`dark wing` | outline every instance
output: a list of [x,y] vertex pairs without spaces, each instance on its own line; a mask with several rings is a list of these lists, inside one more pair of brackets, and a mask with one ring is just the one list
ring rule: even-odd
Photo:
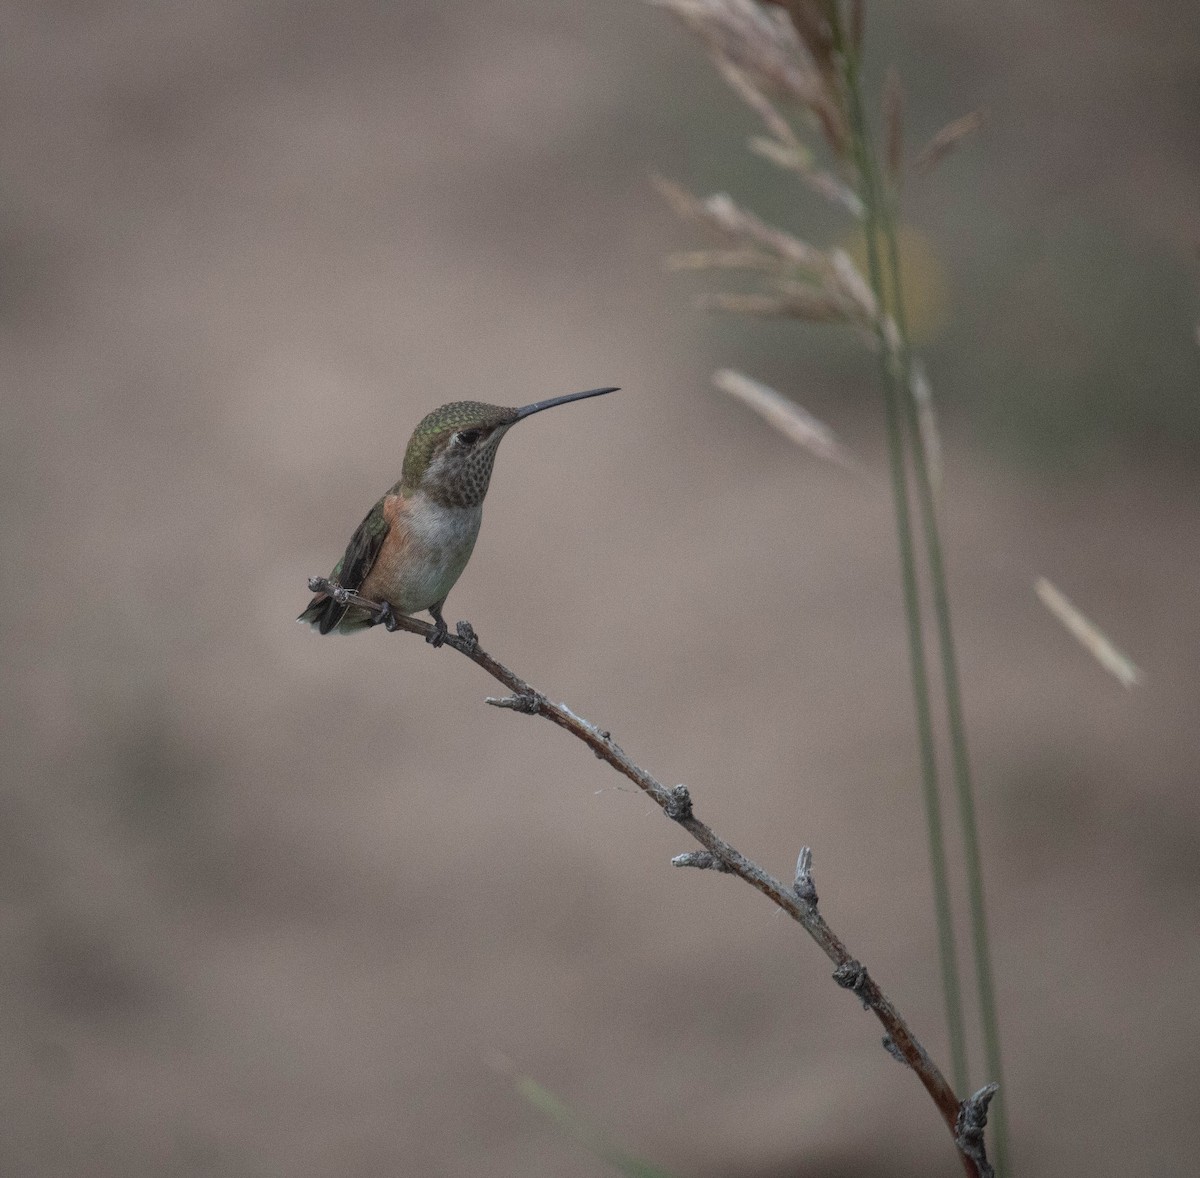
[[[342,558],[335,567],[330,578],[346,589],[359,590],[375,561],[391,528],[384,511],[385,499],[380,499],[368,513],[352,537]],[[310,623],[322,634],[327,634],[337,627],[351,607],[347,604],[340,604],[332,596],[322,593],[316,595],[298,620]]]

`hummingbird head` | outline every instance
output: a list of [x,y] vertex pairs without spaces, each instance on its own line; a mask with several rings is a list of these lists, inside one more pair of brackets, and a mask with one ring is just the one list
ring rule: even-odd
[[481,503],[486,495],[499,442],[511,426],[533,414],[560,404],[612,392],[616,388],[600,388],[553,398],[519,408],[511,408],[470,401],[452,402],[431,412],[419,423],[410,440],[405,456],[401,480],[401,492],[407,495],[420,491],[446,506],[472,507]]

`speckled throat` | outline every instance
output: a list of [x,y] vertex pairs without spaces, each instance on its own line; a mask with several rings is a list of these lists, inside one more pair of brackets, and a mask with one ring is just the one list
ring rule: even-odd
[[419,487],[430,500],[442,506],[462,508],[474,507],[482,503],[488,491],[498,445],[508,426],[496,426],[491,436],[466,452],[444,451],[436,456],[430,464]]

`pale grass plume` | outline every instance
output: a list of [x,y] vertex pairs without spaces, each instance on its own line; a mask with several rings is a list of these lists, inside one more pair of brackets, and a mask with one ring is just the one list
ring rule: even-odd
[[833,248],[828,255],[832,273],[839,289],[855,306],[864,323],[873,326],[879,316],[878,305],[870,285],[858,269],[850,255],[842,248]]
[[751,79],[758,89],[807,102],[822,86],[812,62],[805,58],[793,26],[781,13],[770,11],[752,0],[649,0],[653,5],[666,9],[699,37],[718,66],[728,63]]
[[790,143],[796,136],[767,96],[776,96],[798,102],[812,115],[834,154],[845,156],[849,137],[837,92],[832,32],[817,0],[801,0],[783,5],[760,4],[750,0],[648,0],[668,10],[700,37],[722,76],[743,99],[762,116],[777,138]]
[[782,169],[804,174],[814,167],[812,150],[802,143],[784,143],[768,137],[756,136],[747,141],[750,149]]
[[740,98],[758,114],[775,140],[784,146],[797,147],[800,142],[791,125],[759,87],[755,85],[748,74],[731,61],[718,56],[716,64],[721,76]]
[[673,271],[691,271],[713,269],[732,269],[778,271],[783,264],[778,257],[753,248],[725,250],[703,250],[681,251],[668,255],[666,262],[667,269]]
[[813,62],[823,75],[833,79],[836,75],[835,46],[834,33],[822,0],[764,0],[768,4],[785,10],[799,38]]
[[802,284],[791,284],[790,289],[783,284],[779,294],[767,294],[722,292],[702,294],[696,298],[697,306],[704,310],[725,312],[756,317],[785,317],[813,323],[842,323],[848,318],[845,306],[818,288]]
[[858,465],[847,448],[839,441],[831,428],[769,386],[731,369],[721,369],[713,374],[713,382],[716,387],[749,407],[790,440],[819,457],[847,469],[858,469]]
[[932,171],[946,156],[958,148],[966,138],[977,132],[984,124],[987,115],[982,111],[974,111],[956,119],[939,130],[918,154],[913,163],[914,170],[920,174],[926,174]]
[[781,298],[792,307],[791,313],[794,318],[812,322],[858,322],[862,311],[852,298],[835,283],[828,283],[823,287],[779,278],[774,284]]
[[723,312],[754,317],[789,317],[788,304],[781,296],[757,293],[713,292],[696,296],[695,302],[697,307],[706,311]]
[[718,193],[702,199],[696,197],[678,185],[658,175],[651,178],[655,188],[680,217],[705,225],[723,235],[747,244],[764,247],[789,263],[818,274],[830,271],[830,261],[825,253],[803,240],[763,221],[754,214],[738,206],[728,194]]
[[1145,673],[1126,655],[1047,578],[1039,577],[1035,584],[1035,592],[1045,606],[1095,659],[1128,690],[1143,681]]
[[[770,290],[747,293],[736,292],[704,294],[697,299],[701,308],[755,316],[789,317],[809,322],[849,324],[874,331],[877,312],[872,292],[845,251],[835,249],[828,253],[748,212],[723,192],[700,199],[674,183],[655,176],[654,185],[679,216],[700,223],[741,244],[737,249],[680,252],[668,257],[667,267],[675,270],[740,269],[767,273]],[[810,276],[800,281],[797,274]]]
[[861,219],[864,212],[863,202],[850,186],[830,172],[815,166],[811,150],[806,145],[780,142],[776,139],[756,135],[749,140],[750,149],[782,169],[796,173],[809,188],[834,204],[839,206],[856,219]]

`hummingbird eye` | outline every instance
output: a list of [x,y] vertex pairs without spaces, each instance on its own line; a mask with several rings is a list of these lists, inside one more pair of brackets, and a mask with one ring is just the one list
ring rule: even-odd
[[482,431],[478,429],[469,429],[460,431],[456,434],[455,439],[460,445],[470,446],[475,444],[480,438]]

